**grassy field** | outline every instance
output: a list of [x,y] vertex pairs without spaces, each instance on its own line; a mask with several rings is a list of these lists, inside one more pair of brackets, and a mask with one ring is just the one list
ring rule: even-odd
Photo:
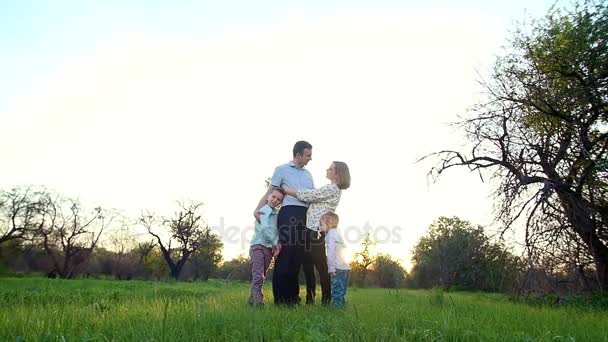
[[280,308],[270,304],[258,310],[245,305],[248,294],[248,284],[215,281],[192,283],[81,280],[51,280],[39,278],[0,278],[0,341],[7,341],[83,341],[143,340],[150,341],[201,341],[205,340],[268,341],[280,340],[315,341],[335,340],[354,341],[398,340],[417,341],[608,341],[608,313],[578,308],[551,308],[512,303],[497,295],[410,290],[390,291],[383,289],[349,289],[347,308],[343,311],[323,307],[319,305],[294,308]]

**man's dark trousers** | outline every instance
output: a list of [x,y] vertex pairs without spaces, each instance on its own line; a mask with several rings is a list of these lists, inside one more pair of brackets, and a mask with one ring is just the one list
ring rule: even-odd
[[279,242],[281,245],[281,251],[278,257],[275,261],[272,284],[275,304],[289,304],[287,305],[299,304],[301,300],[299,296],[299,280],[298,278],[304,255],[304,250],[306,215],[307,208],[302,206],[283,206],[278,214],[277,223],[279,235]]

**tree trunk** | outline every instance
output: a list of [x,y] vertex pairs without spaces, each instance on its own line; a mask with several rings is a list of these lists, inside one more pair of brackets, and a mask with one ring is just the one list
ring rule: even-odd
[[171,273],[172,277],[176,280],[178,280],[180,274],[189,257],[190,253],[188,251],[184,251],[181,258],[177,263],[174,268],[171,269]]
[[583,265],[580,264],[576,266],[576,270],[578,275],[581,280],[582,284],[584,287],[585,291],[589,292],[590,290],[591,292],[592,288],[589,283],[585,274]]
[[599,240],[596,236],[592,242],[592,252],[595,262],[598,281],[600,288],[604,291],[608,291],[608,247]]
[[170,269],[170,275],[177,280],[178,275],[179,277],[179,272],[177,269],[177,265],[174,263],[169,250],[165,248],[162,244],[159,244],[161,251],[166,262]]
[[171,268],[171,277],[175,279],[176,280],[178,280],[179,276],[181,272],[181,268],[179,268],[176,266],[175,266]]
[[608,247],[599,237],[597,233],[598,230],[591,218],[591,208],[580,195],[558,191],[557,193],[560,199],[561,204],[565,210],[568,220],[577,234],[583,241],[588,248],[595,262],[597,278],[600,289],[608,292]]

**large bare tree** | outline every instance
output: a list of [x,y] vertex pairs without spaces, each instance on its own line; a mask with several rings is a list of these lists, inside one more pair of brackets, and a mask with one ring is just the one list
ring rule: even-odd
[[114,217],[112,213],[99,207],[95,208],[89,213],[84,212],[82,205],[76,200],[68,199],[48,193],[41,201],[42,212],[39,227],[35,230],[35,235],[51,260],[54,268],[51,272],[62,278],[73,278],[90,257],[94,251],[104,230],[110,225]]
[[604,1],[584,1],[567,10],[552,8],[544,18],[520,25],[513,35],[505,54],[497,58],[491,76],[482,82],[486,97],[471,109],[471,116],[459,122],[472,143],[469,153],[453,150],[446,150],[435,153],[441,162],[430,172],[436,177],[449,168],[463,166],[496,180],[497,216],[504,224],[504,229],[509,229],[517,219],[522,219],[526,228],[526,247],[531,256],[553,256],[572,266],[583,267],[590,264],[596,273],[599,286],[608,291],[608,45],[608,9]]
[[149,234],[153,236],[162,253],[164,259],[169,267],[171,277],[177,280],[184,266],[192,255],[208,244],[217,244],[219,240],[216,235],[212,233],[209,227],[203,223],[202,216],[198,213],[202,207],[202,203],[182,203],[179,203],[179,209],[172,218],[160,218],[151,213],[142,214],[139,223],[145,227]]

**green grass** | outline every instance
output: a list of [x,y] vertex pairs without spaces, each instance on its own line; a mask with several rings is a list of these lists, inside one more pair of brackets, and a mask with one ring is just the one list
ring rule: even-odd
[[[178,341],[226,340],[245,341],[280,341],[287,340],[310,341],[338,340],[351,341],[547,341],[608,341],[608,312],[578,308],[559,308],[539,307],[509,302],[500,296],[470,293],[444,293],[440,291],[367,289],[348,289],[348,307],[343,311],[323,307],[319,305],[294,308],[282,308],[269,304],[259,310],[246,306],[249,288],[247,284],[216,281],[193,283],[81,280],[51,280],[40,278],[0,278],[0,341],[45,341],[64,340],[111,341],[115,340]],[[266,290],[267,300],[271,299],[269,284]]]

